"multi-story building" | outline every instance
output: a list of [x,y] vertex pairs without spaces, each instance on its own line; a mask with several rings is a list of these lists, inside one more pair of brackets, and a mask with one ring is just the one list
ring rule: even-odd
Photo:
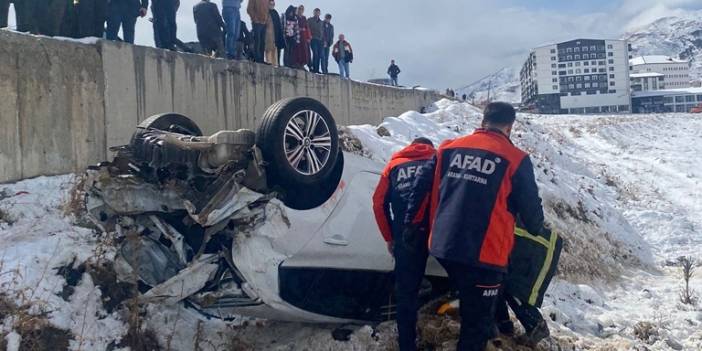
[[653,55],[649,56],[641,56],[633,58],[629,61],[631,74],[659,73],[664,75],[664,82],[667,89],[678,89],[691,87],[690,66],[690,62],[673,58],[668,56],[660,55]]
[[660,73],[651,72],[649,73],[634,73],[630,74],[631,86],[632,92],[649,91],[653,91],[665,89],[665,75]]
[[626,41],[620,40],[579,39],[561,43],[543,46],[532,50],[520,73],[522,92],[522,104],[527,108],[537,112],[554,114],[565,113],[583,114],[590,113],[629,112],[631,100],[629,73],[629,46]]
[[702,107],[702,88],[685,88],[683,89],[671,89],[652,91],[641,91],[632,93],[632,111],[635,113],[649,113],[672,112],[690,112],[694,109]]

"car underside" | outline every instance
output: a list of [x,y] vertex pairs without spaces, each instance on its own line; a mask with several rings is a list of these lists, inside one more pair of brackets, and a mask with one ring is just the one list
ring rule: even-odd
[[[335,122],[330,113],[320,102],[307,98],[281,100],[268,109],[258,130],[221,131],[206,137],[191,119],[177,114],[164,114],[151,117],[138,126],[128,145],[113,148],[114,160],[88,168],[84,187],[88,216],[105,232],[113,236],[118,249],[116,261],[121,280],[138,280],[143,299],[160,303],[184,303],[206,315],[226,319],[241,315],[285,320],[321,322],[376,321],[393,318],[393,260],[387,252],[370,213],[370,193],[378,179],[379,165],[365,158],[342,152]],[[446,290],[442,270],[429,267],[423,293],[426,298]]]

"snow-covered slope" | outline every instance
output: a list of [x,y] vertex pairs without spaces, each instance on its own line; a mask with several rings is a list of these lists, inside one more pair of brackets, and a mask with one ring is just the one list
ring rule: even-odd
[[[550,289],[543,308],[555,337],[546,350],[637,350],[702,349],[702,309],[679,303],[680,269],[673,264],[679,255],[699,256],[702,251],[702,176],[695,163],[702,151],[702,115],[672,114],[668,115],[569,116],[520,115],[512,140],[532,154],[548,220],[567,239],[558,277]],[[9,309],[12,313],[0,313],[0,344],[11,350],[30,334],[24,322],[28,315],[41,322],[35,327],[45,331],[47,324],[65,330],[72,350],[117,348],[158,342],[162,349],[185,350],[251,349],[274,350],[385,350],[391,347],[394,330],[393,323],[383,323],[375,330],[367,326],[357,328],[347,342],[333,340],[332,327],[240,319],[229,323],[201,318],[197,313],[181,306],[131,304],[110,305],[120,298],[119,289],[104,289],[109,280],[89,268],[110,263],[115,251],[107,237],[87,228],[65,211],[74,177],[66,176],[28,180],[0,187],[0,312]],[[360,153],[381,163],[416,136],[426,136],[437,142],[469,133],[480,123],[480,111],[471,105],[441,100],[429,114],[410,112],[384,120],[381,137],[376,126],[352,126],[344,129]],[[651,334],[642,340],[634,327],[650,322]],[[702,278],[692,280],[693,288],[702,292]],[[450,343],[435,345],[438,350],[450,349]]]
[[692,76],[696,79],[702,79],[702,11],[691,12],[683,16],[662,18],[650,24],[627,33],[622,37],[628,40],[632,46],[634,56],[645,55],[668,55],[673,57],[691,60],[693,65]]
[[488,100],[488,94],[491,101],[503,101],[513,103],[517,103],[521,102],[521,89],[519,79],[520,68],[516,67],[506,67],[475,82],[469,85],[456,90],[458,96],[467,95],[470,102],[477,104],[481,104]]

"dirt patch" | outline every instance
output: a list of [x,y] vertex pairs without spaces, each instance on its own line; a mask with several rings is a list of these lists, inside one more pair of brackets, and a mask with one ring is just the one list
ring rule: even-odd
[[75,287],[81,282],[83,274],[85,271],[85,264],[81,264],[74,268],[75,264],[76,258],[74,258],[71,263],[57,268],[57,275],[62,276],[66,280],[66,284],[63,286],[62,290],[59,294],[64,301],[68,301],[75,291]]
[[101,290],[101,299],[104,307],[107,313],[111,313],[117,309],[122,303],[137,296],[138,292],[136,284],[118,281],[113,262],[104,261],[99,263],[90,263],[87,267],[87,271],[90,275],[94,283]]
[[9,226],[13,226],[16,221],[11,215],[2,209],[0,209],[0,224],[5,223]]
[[340,146],[343,151],[366,157],[369,157],[368,152],[364,149],[362,144],[360,140],[354,136],[346,127],[341,127],[339,130],[339,142]]
[[70,341],[73,337],[69,331],[57,328],[48,324],[44,324],[38,328],[29,330],[20,330],[19,333],[22,336],[19,348],[20,351],[64,350],[68,350]]

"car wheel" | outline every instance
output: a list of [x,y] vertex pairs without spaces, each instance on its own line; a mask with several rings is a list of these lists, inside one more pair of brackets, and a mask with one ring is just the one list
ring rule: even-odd
[[325,202],[331,194],[327,194],[329,189],[335,190],[343,171],[343,160],[341,168],[338,164],[340,153],[337,126],[329,110],[319,101],[305,97],[284,99],[271,106],[264,115],[257,133],[257,143],[268,165],[267,170],[269,188],[279,187],[285,204],[294,209],[310,209],[318,206]]
[[149,117],[138,125],[138,128],[147,129],[154,129],[188,135],[197,136],[201,136],[203,135],[201,130],[195,122],[189,118],[183,115],[175,113],[164,113]]

